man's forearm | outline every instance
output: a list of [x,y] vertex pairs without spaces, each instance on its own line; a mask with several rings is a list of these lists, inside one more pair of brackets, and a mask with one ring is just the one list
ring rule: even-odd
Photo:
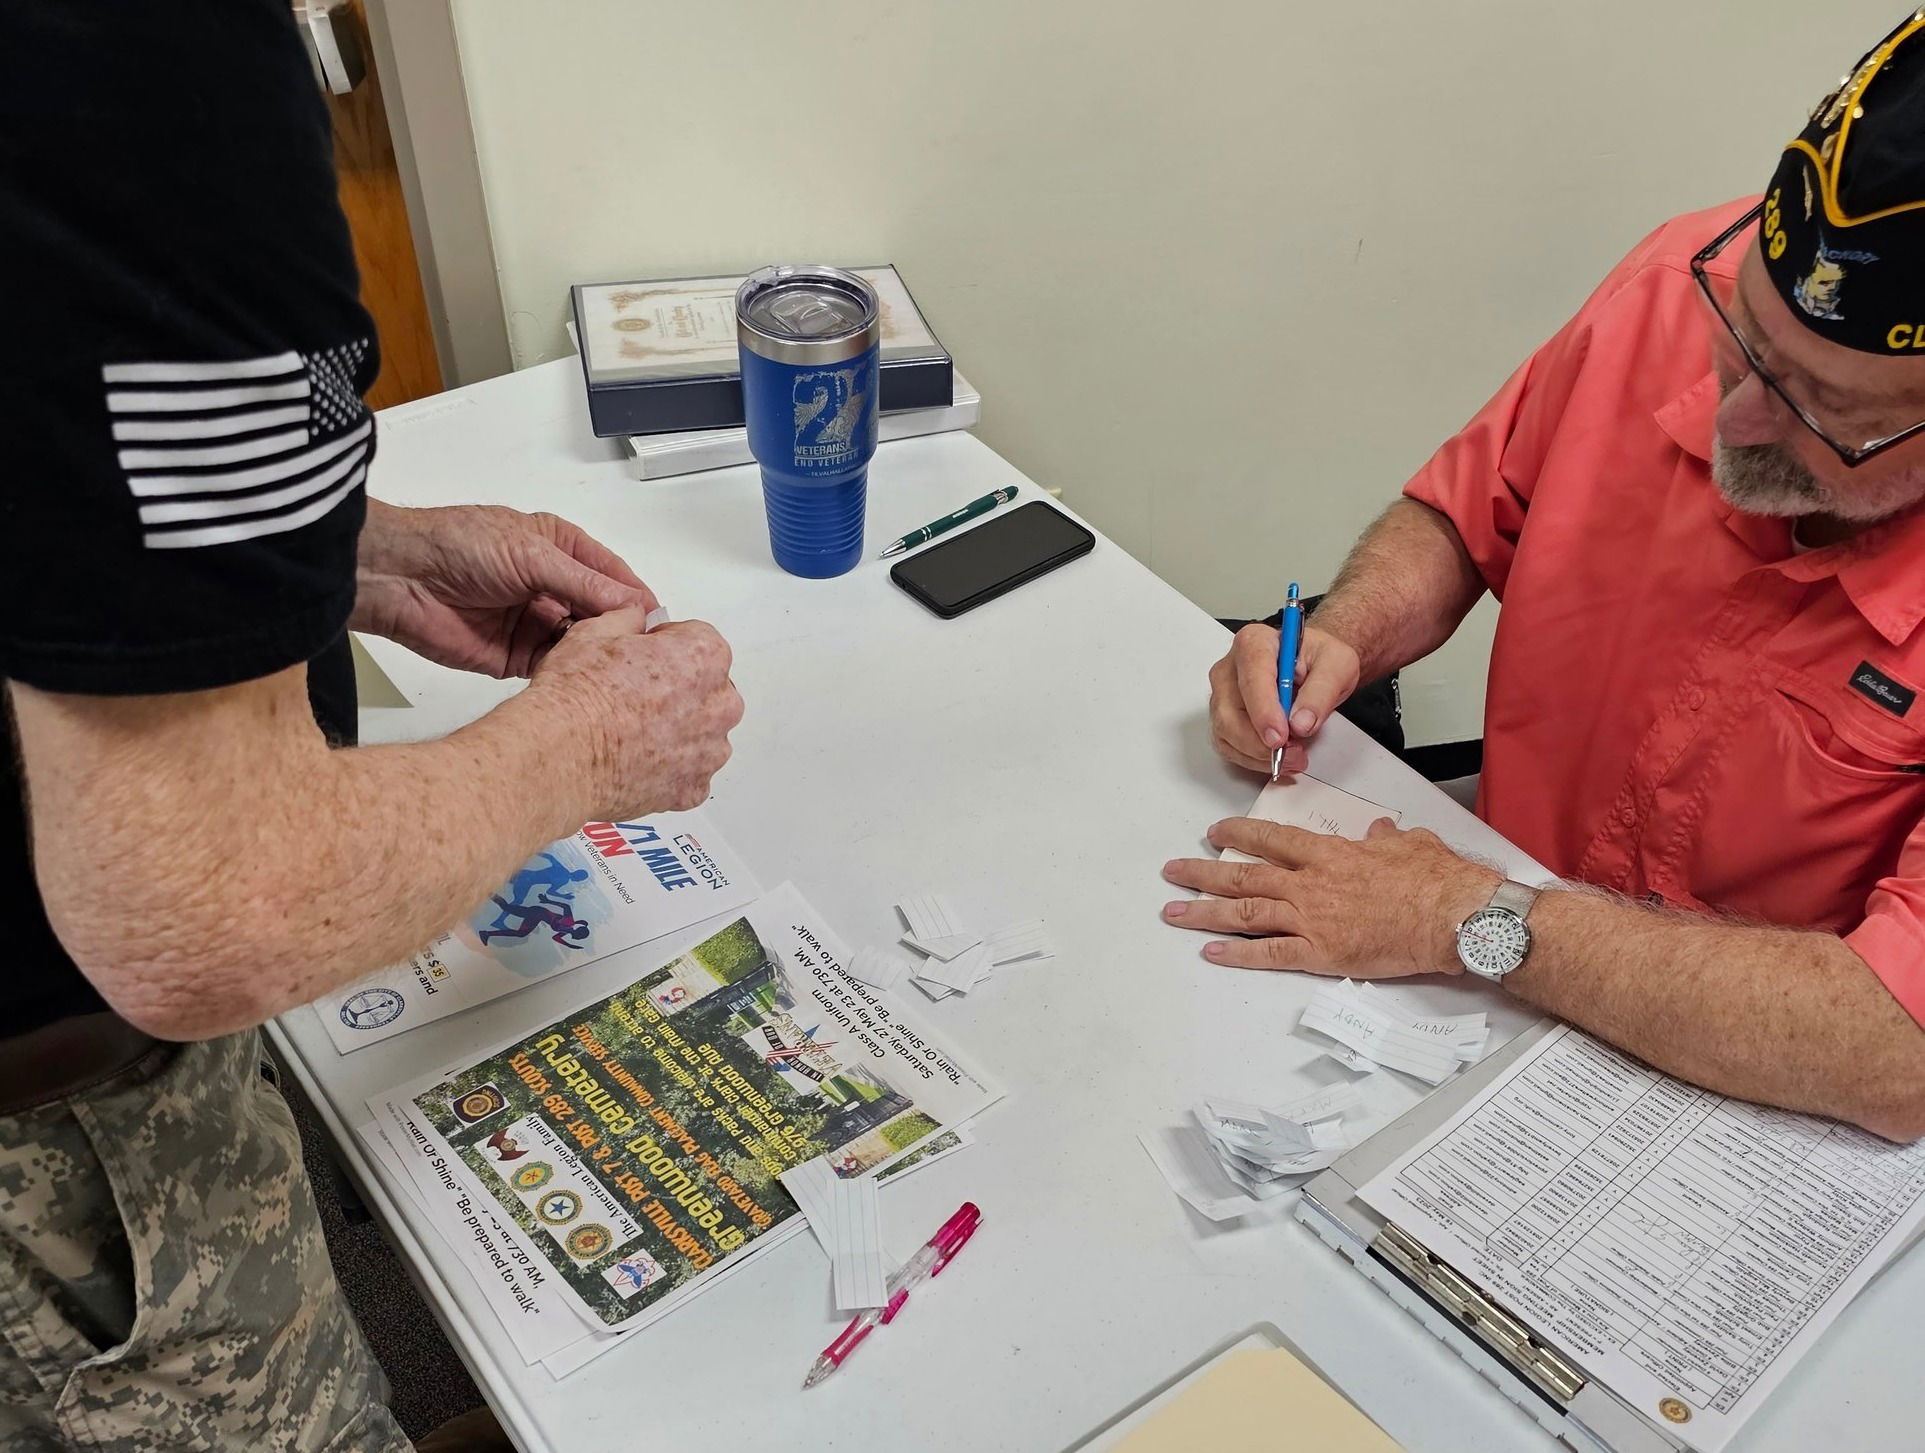
[[1835,935],[1737,924],[1634,905],[1582,891],[1546,892],[1531,915],[1534,945],[1524,965],[1504,980],[1506,988],[1525,1001],[1569,1021],[1668,1072],[1723,1094],[1844,1119],[1893,1140],[1910,1141],[1925,1135],[1925,1034],[1860,958]]
[[[592,764],[559,759],[580,736],[566,727],[566,704],[527,693],[447,738],[423,744],[329,750],[309,719],[291,733],[278,718],[307,709],[299,671],[234,689],[217,712],[197,697],[162,698],[173,717],[157,727],[152,701],[125,707],[124,730],[100,702],[86,703],[86,749],[56,757],[33,749],[72,701],[15,688],[22,741],[30,763],[36,876],[60,940],[120,1014],[163,1038],[200,1038],[244,1028],[407,956],[481,902],[528,853],[576,828],[591,811],[583,788]],[[219,736],[201,751],[182,751],[182,739],[199,731]],[[90,824],[85,836],[44,830],[55,820]]]
[[1379,517],[1353,548],[1330,591],[1314,613],[1314,625],[1354,648],[1360,657],[1363,681],[1376,680],[1423,657],[1445,642],[1484,591],[1484,583],[1454,527],[1445,515],[1415,500],[1400,498]]

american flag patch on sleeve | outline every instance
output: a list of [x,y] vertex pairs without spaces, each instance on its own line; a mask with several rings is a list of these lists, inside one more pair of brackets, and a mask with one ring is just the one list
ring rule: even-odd
[[292,351],[259,358],[218,362],[115,363],[101,368],[118,463],[138,507],[146,548],[188,548],[231,543],[294,530],[323,518],[364,483],[374,427],[353,380],[371,345],[365,339],[309,354]]

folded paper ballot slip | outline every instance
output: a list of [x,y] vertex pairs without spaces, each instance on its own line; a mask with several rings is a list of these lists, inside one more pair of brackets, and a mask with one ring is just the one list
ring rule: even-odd
[[[599,437],[734,428],[744,423],[734,312],[734,294],[743,279],[740,275],[575,285],[571,300],[593,431]],[[953,402],[953,362],[928,325],[893,265],[853,269],[875,288],[883,309],[879,408],[883,412],[950,407]]]

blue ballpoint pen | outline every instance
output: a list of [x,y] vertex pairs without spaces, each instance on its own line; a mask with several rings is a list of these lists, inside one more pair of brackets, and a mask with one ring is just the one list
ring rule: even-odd
[[[1296,665],[1301,646],[1303,614],[1299,599],[1299,585],[1293,581],[1288,588],[1286,604],[1282,611],[1277,672],[1279,704],[1287,724],[1293,707]],[[1280,744],[1273,751],[1273,782],[1280,779],[1285,746]]]

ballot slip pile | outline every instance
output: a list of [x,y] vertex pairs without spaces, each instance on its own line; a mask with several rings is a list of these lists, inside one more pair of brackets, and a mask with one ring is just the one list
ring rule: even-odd
[[720,929],[695,930],[660,951],[661,966],[626,987],[480,1055],[373,1099],[362,1139],[402,1183],[467,1270],[523,1359],[565,1377],[805,1225],[784,1174],[814,1162],[808,1183],[865,1181],[845,1219],[837,1186],[833,1229],[816,1225],[834,1266],[840,1301],[870,1294],[882,1251],[873,1185],[964,1147],[968,1123],[1002,1091],[888,997],[847,975],[845,946],[795,888],[784,884]]
[[984,935],[969,929],[950,900],[941,893],[919,893],[906,896],[896,905],[906,930],[898,942],[910,953],[886,948],[859,948],[849,966],[850,975],[873,987],[890,990],[907,977],[923,995],[937,1001],[978,988],[997,968],[1041,962],[1055,957],[1055,947],[1043,920],[1018,921]]
[[[1330,1165],[1360,1138],[1344,1121],[1364,1107],[1354,1082],[1332,1086],[1295,1100],[1268,1106],[1209,1096],[1193,1107],[1189,1124],[1157,1128],[1138,1138],[1178,1197],[1214,1221],[1248,1215]],[[1396,990],[1345,980],[1317,988],[1298,1020],[1297,1031],[1322,1046],[1324,1057],[1361,1076],[1386,1068],[1436,1086],[1481,1057],[1488,1045],[1489,1025],[1484,1012],[1447,1016],[1428,1015],[1406,1003]],[[1399,821],[1399,814],[1305,775],[1265,786],[1248,816],[1265,821],[1359,841],[1378,820]],[[1222,851],[1222,861],[1261,861],[1232,848]]]
[[1298,1185],[1306,1177],[1329,1166],[1354,1143],[1343,1123],[1344,1113],[1360,1108],[1361,1098],[1353,1085],[1345,1084],[1324,1089],[1271,1107],[1217,1097],[1206,1098],[1192,1109],[1192,1123],[1139,1136],[1147,1153],[1179,1196],[1204,1216],[1219,1221],[1244,1215]]

